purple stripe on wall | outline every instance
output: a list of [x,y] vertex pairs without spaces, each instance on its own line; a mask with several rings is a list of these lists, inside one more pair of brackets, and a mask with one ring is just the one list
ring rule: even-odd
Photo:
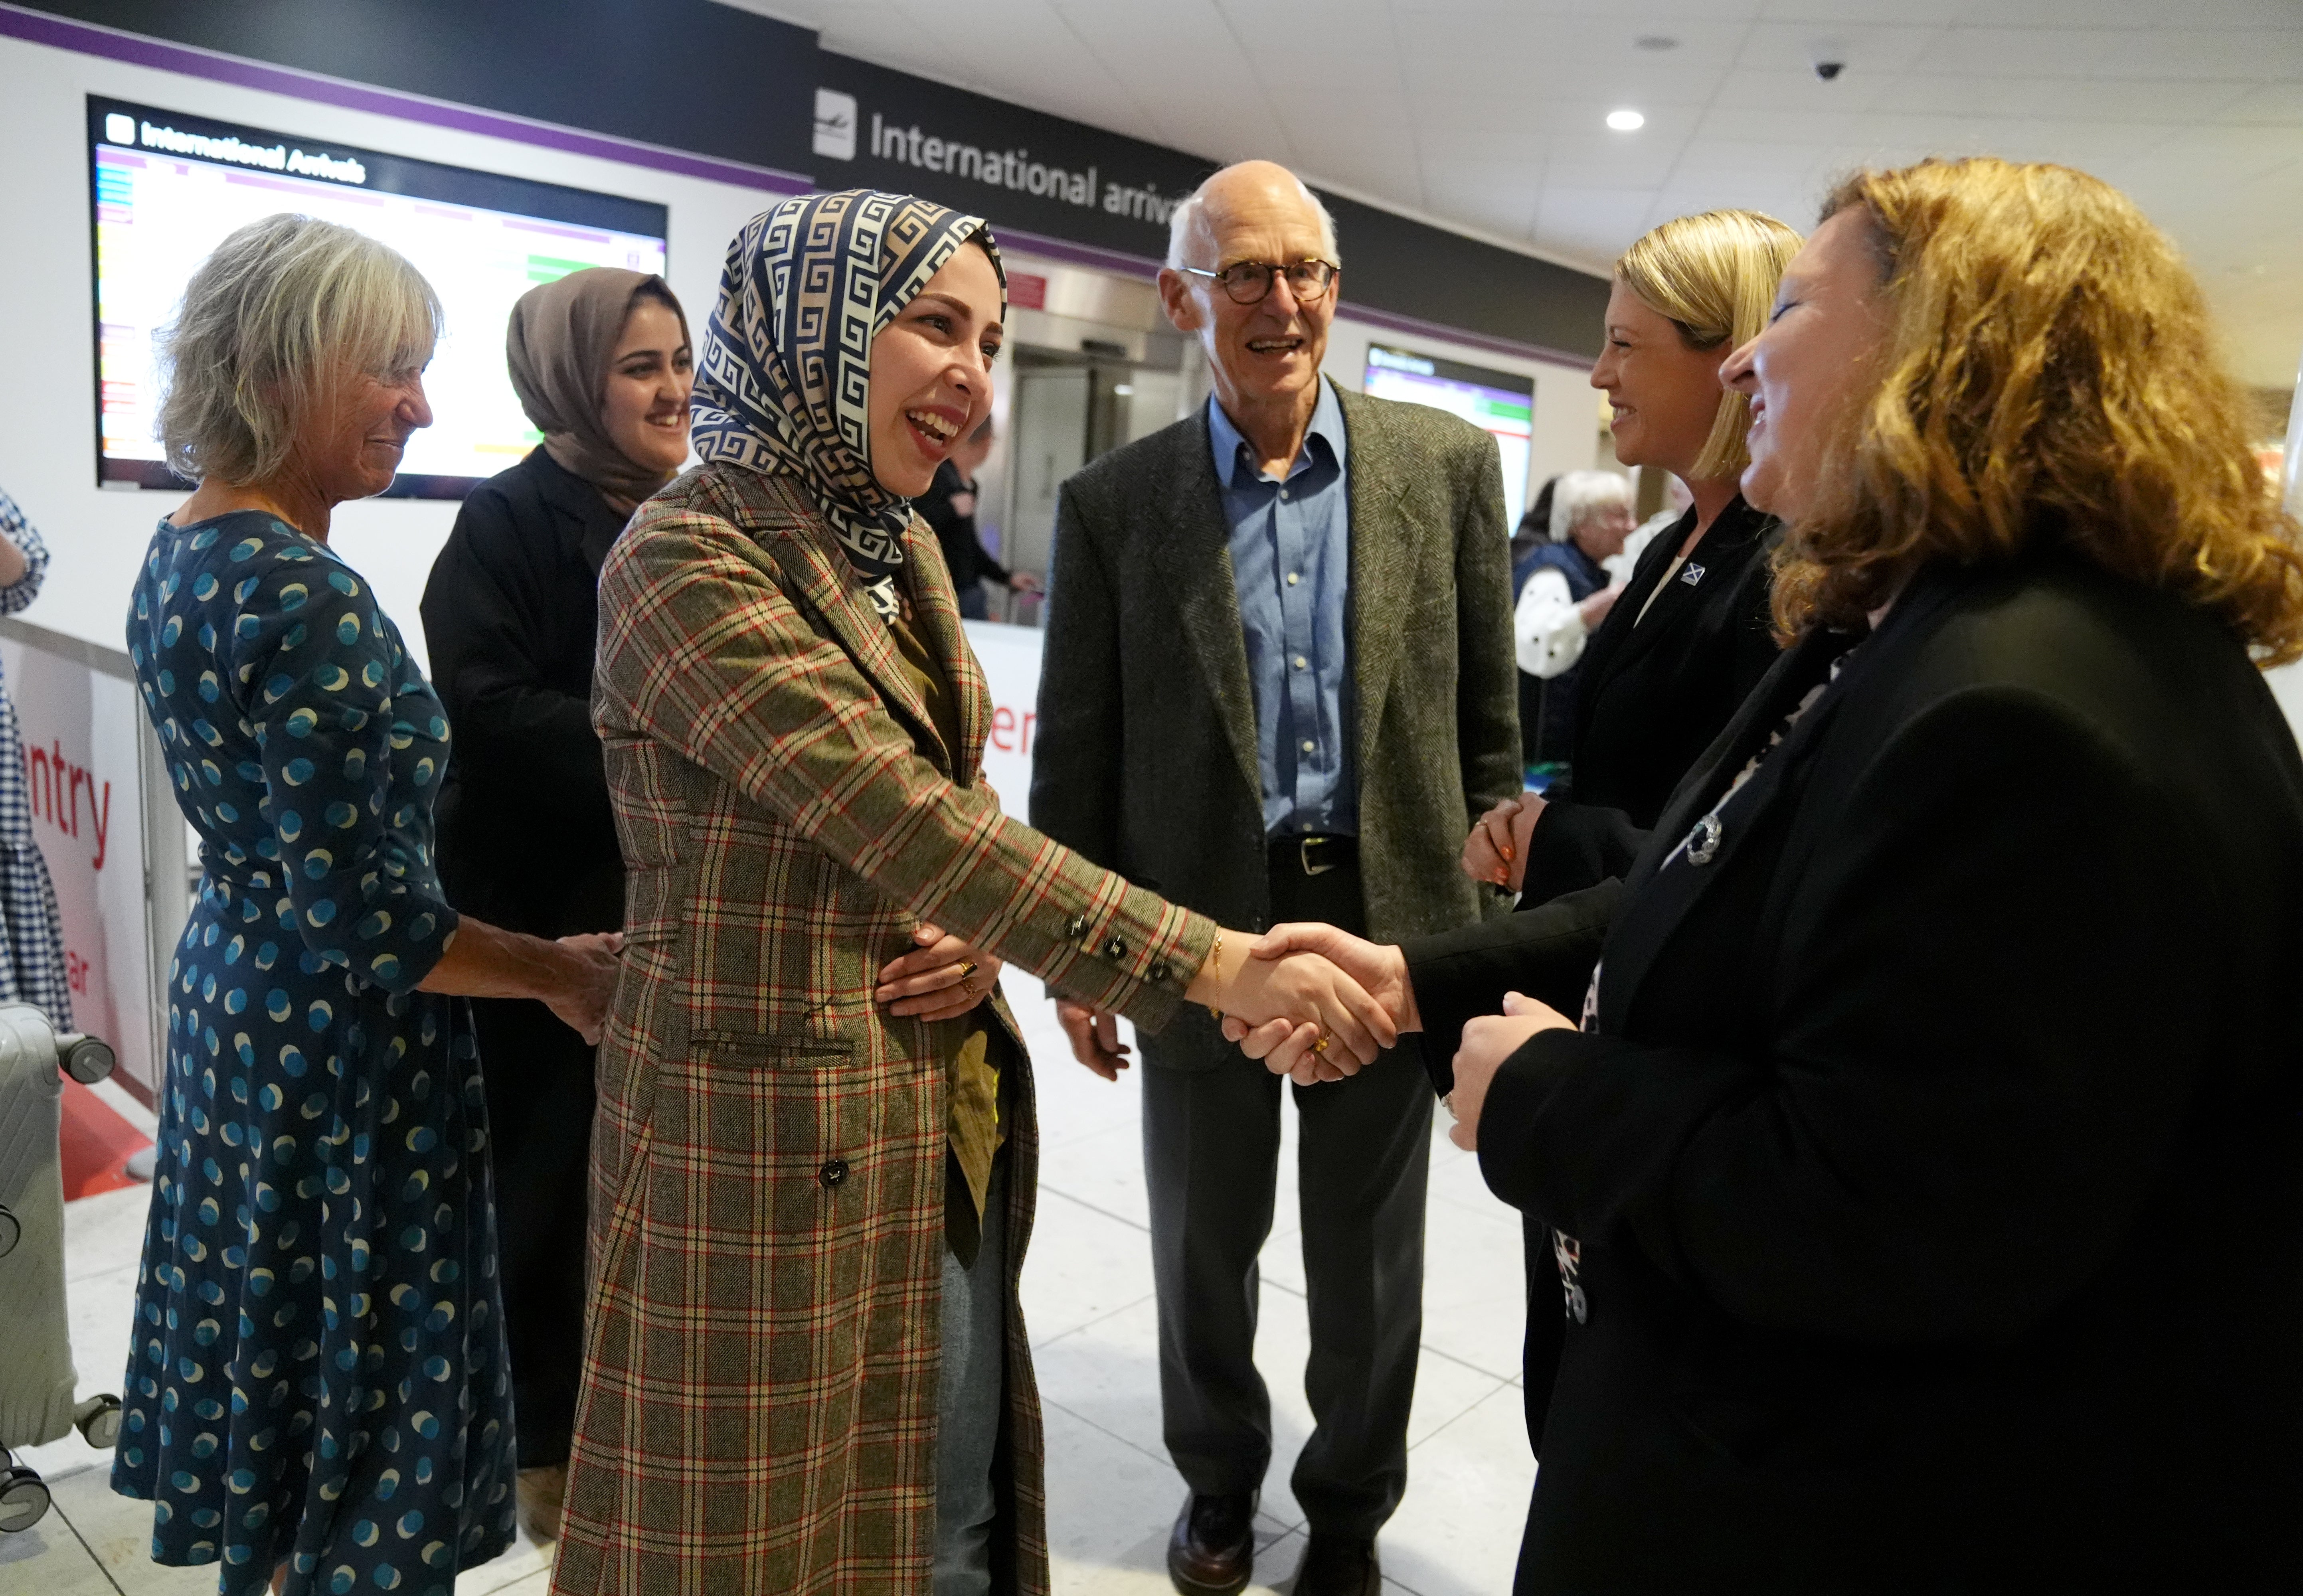
[[633,140],[575,130],[188,46],[0,4],[0,34],[50,46],[317,102],[777,194],[812,192],[814,182],[804,175],[690,154]]

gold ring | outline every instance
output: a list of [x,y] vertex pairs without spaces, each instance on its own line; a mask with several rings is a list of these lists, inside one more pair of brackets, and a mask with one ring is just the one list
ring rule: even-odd
[[960,963],[959,971],[963,982],[973,976],[980,967],[977,962],[970,960]]
[[973,976],[963,977],[960,984],[961,990],[969,995],[974,996],[975,990],[973,984]]
[[1323,1034],[1312,1045],[1309,1051],[1315,1055],[1323,1055],[1329,1047],[1330,1038]]

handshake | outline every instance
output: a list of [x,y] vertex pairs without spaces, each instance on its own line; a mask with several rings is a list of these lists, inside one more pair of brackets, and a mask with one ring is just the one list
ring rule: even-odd
[[[1279,925],[1261,939],[1227,931],[1189,993],[1220,1014],[1226,1037],[1271,1070],[1303,1085],[1342,1079],[1369,1064],[1404,1033],[1421,1030],[1405,959],[1399,947],[1377,944],[1321,923]],[[1059,1015],[1078,1060],[1108,1080],[1128,1064],[1128,1049],[1118,1040],[1117,1016],[1059,999]]]
[[[1191,987],[1189,995],[1220,1012],[1224,1036],[1272,1071],[1303,1085],[1345,1078],[1367,1065],[1404,1034],[1423,1029],[1405,952],[1397,946],[1374,943],[1325,924],[1281,925],[1259,940],[1228,933]],[[1576,1028],[1572,1020],[1540,1002],[1514,992],[1501,994],[1501,1013],[1469,1020],[1454,1056],[1450,1139],[1465,1151],[1476,1151],[1479,1124],[1488,1085],[1504,1061],[1540,1031]],[[1117,1017],[1059,998],[1059,1016],[1078,1060],[1109,1081],[1127,1067],[1129,1050],[1118,1042]]]

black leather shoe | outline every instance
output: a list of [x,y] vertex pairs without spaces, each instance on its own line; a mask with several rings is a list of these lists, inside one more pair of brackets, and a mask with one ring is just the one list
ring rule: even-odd
[[1234,1596],[1246,1586],[1253,1574],[1253,1518],[1259,1493],[1188,1496],[1176,1521],[1167,1559],[1172,1583],[1184,1596]]
[[1380,1596],[1381,1575],[1373,1541],[1314,1533],[1311,1533],[1293,1588],[1294,1596]]

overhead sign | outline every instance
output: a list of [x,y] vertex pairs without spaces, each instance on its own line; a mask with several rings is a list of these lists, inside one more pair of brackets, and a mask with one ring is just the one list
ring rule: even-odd
[[[1161,147],[820,49],[813,140],[812,176],[823,190],[865,187],[916,195],[985,216],[992,225],[1160,262],[1167,257],[1168,218],[1216,164]],[[1609,281],[1324,191],[1320,196],[1337,223],[1346,304],[1411,318],[1430,327],[1491,336],[1582,359],[1597,353]]]
[[1212,162],[828,52],[821,52],[813,144],[814,177],[823,190],[866,187],[914,194],[986,216],[996,232],[1002,225],[1154,259],[1165,258],[1168,221],[1175,208],[1214,167]]

